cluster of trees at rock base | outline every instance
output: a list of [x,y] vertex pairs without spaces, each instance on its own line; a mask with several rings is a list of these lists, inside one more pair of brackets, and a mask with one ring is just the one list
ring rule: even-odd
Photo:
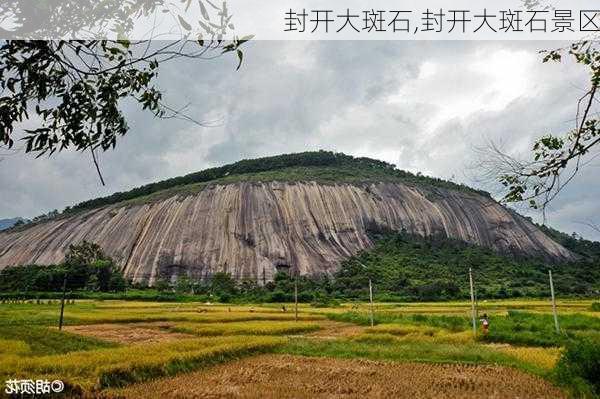
[[110,257],[106,256],[97,244],[85,241],[76,245],[71,245],[62,264],[45,266],[33,265],[10,267],[0,271],[0,291],[6,292],[51,291],[61,291],[66,278],[66,289],[71,290],[84,290],[104,292],[120,292],[125,290],[127,282],[118,268]]
[[[343,262],[335,276],[301,276],[297,279],[300,302],[319,304],[331,304],[339,300],[368,300],[368,278],[373,280],[375,298],[379,301],[425,301],[463,299],[469,298],[468,269],[473,268],[477,296],[479,300],[518,297],[545,297],[549,296],[548,269],[552,268],[557,296],[599,296],[600,289],[600,244],[565,235],[556,237],[572,250],[582,255],[580,261],[553,265],[538,259],[505,257],[488,249],[441,237],[424,238],[403,233],[381,233],[373,248]],[[293,302],[296,277],[284,272],[276,273],[274,280],[262,285],[254,279],[236,280],[226,273],[215,273],[210,280],[196,280],[183,276],[174,281],[160,278],[151,288],[128,283],[110,259],[104,255],[97,245],[85,242],[71,248],[64,263],[56,266],[37,266],[11,267],[0,272],[0,290],[19,294],[61,290],[65,273],[68,277],[67,286],[69,290],[80,290],[80,296],[89,297],[102,292],[123,292],[127,286],[132,289],[126,294],[117,294],[116,298],[159,300],[205,300],[225,302]]]
[[[403,233],[388,234],[377,239],[375,247],[343,262],[340,269],[333,277],[321,276],[302,276],[298,278],[299,301],[303,302],[324,303],[339,300],[368,300],[368,278],[372,279],[376,301],[431,301],[469,298],[468,269],[472,267],[478,300],[522,297],[549,297],[548,269],[553,271],[556,293],[561,296],[599,296],[600,289],[600,244],[567,236],[571,249],[586,248],[588,253],[575,263],[549,264],[540,259],[505,257],[488,249],[441,237],[424,238]],[[212,277],[214,281],[195,288],[196,293],[210,294],[224,301],[231,300],[265,302],[293,302],[295,277],[284,273],[278,273],[273,281],[262,287],[254,281],[244,280],[237,284],[227,275],[220,273]],[[185,292],[190,283],[184,279],[182,285],[175,287],[178,292]]]
[[[466,299],[469,295],[468,269],[472,268],[478,299],[496,299],[512,297],[545,297],[549,295],[548,270],[552,270],[557,294],[563,296],[596,296],[600,294],[600,244],[580,239],[568,238],[570,249],[581,255],[580,260],[574,262],[551,264],[541,259],[503,256],[489,249],[442,237],[421,238],[405,234],[387,234],[377,241],[374,248],[344,262],[335,280],[342,296],[352,296],[364,291],[370,276],[378,291],[390,296],[414,300]],[[576,251],[580,248],[587,248],[587,254]],[[366,271],[360,264],[367,266]]]

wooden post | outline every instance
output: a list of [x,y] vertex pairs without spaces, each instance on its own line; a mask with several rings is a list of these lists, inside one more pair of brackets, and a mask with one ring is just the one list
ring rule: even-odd
[[66,293],[66,289],[67,277],[66,272],[64,277],[63,284],[63,291],[61,301],[61,305],[59,323],[59,330],[62,330],[63,323],[64,309]]
[[470,267],[469,269],[470,291],[471,302],[472,312],[472,324],[473,334],[475,335],[477,334],[476,317],[476,311],[474,297],[474,290],[472,273],[472,269]]
[[369,280],[369,288],[370,308],[370,323],[372,328],[374,325],[374,319],[373,302],[372,285],[372,281],[370,277]]
[[479,320],[479,315],[478,310],[479,312],[478,303],[478,298],[477,293],[478,292],[474,291],[475,305],[475,316],[476,320]]
[[298,319],[298,275],[296,275],[295,282],[294,292],[295,306],[295,320],[297,323]]
[[262,272],[263,287],[266,286],[266,274],[264,266]]
[[552,306],[554,321],[556,332],[558,333],[560,332],[558,319],[557,314],[555,298],[553,283],[552,275],[551,270],[548,270],[549,275],[549,279],[551,295]]

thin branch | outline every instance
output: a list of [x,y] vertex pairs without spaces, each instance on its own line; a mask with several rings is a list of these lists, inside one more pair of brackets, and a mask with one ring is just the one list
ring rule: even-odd
[[581,221],[577,221],[574,223],[582,224],[586,226],[599,233],[600,233],[600,225],[596,224],[592,222]]
[[105,182],[102,175],[94,150],[94,149],[91,145],[90,147],[90,151],[92,155],[92,157],[96,170],[101,182],[102,186],[105,186]]

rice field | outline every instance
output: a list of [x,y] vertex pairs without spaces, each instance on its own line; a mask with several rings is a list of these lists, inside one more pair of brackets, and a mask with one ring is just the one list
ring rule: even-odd
[[560,399],[565,397],[564,393],[543,379],[512,369],[496,366],[478,366],[468,365],[378,362],[359,359],[308,358],[286,355],[265,355],[218,366],[206,372],[191,373],[170,379],[160,379],[149,383],[134,385],[114,393],[128,397],[165,398],[198,397],[282,398],[409,398],[413,399],[428,398],[471,398],[475,397]]
[[318,324],[314,322],[276,321],[264,321],[233,322],[219,324],[213,323],[208,324],[192,323],[179,323],[170,329],[174,331],[201,336],[216,336],[239,335],[286,335],[295,334],[319,330],[320,328]]
[[72,352],[67,354],[43,356],[9,356],[3,359],[0,369],[0,376],[11,378],[30,378],[34,375],[36,379],[65,379],[72,385],[87,390],[96,390],[108,387],[120,386],[130,383],[197,369],[220,359],[233,358],[250,353],[258,353],[269,350],[285,342],[279,337],[254,337],[238,336],[236,337],[221,337],[210,339],[185,339],[172,342],[125,346],[116,348],[106,348],[89,351]]
[[562,335],[553,336],[549,303],[533,301],[499,301],[480,303],[479,313],[487,312],[491,321],[490,334],[473,336],[469,319],[471,304],[464,302],[403,304],[375,304],[375,326],[371,327],[367,303],[350,303],[332,308],[316,308],[300,304],[297,320],[291,305],[284,312],[281,304],[249,305],[107,301],[81,301],[65,306],[65,329],[57,331],[59,302],[0,304],[0,379],[60,379],[65,383],[68,397],[88,396],[137,398],[158,397],[380,397],[563,397],[570,392],[557,386],[552,376],[567,336],[597,336],[600,332],[600,312],[591,311],[591,301],[559,300],[559,319],[564,327]]

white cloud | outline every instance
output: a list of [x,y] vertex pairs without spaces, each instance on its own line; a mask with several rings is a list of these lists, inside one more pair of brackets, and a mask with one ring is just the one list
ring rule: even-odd
[[430,59],[421,61],[418,78],[407,82],[396,94],[390,96],[388,101],[393,104],[427,103],[435,109],[425,120],[426,132],[431,134],[442,125],[452,119],[465,119],[477,112],[502,110],[512,101],[522,96],[533,96],[532,90],[535,83],[536,70],[539,66],[536,53],[520,49],[512,49],[494,46],[490,48],[480,48],[466,54],[459,54],[451,61],[446,57],[440,59],[433,55]]

